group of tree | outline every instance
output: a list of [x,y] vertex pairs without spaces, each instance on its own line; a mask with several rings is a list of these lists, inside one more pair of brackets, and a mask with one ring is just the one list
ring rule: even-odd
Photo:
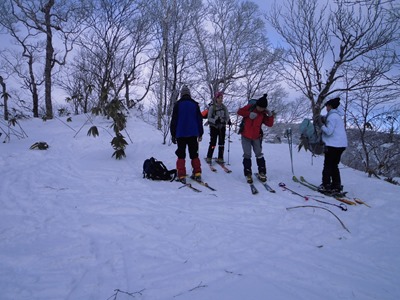
[[[315,118],[320,114],[324,101],[333,96],[341,96],[344,105],[345,121],[349,128],[358,128],[361,133],[371,130],[389,130],[398,134],[399,124],[400,59],[397,51],[400,39],[400,5],[394,0],[286,0],[276,2],[269,11],[263,12],[251,1],[229,0],[79,0],[4,0],[0,5],[0,26],[3,37],[11,42],[1,50],[0,74],[4,82],[13,81],[23,90],[8,90],[2,99],[13,100],[14,105],[29,109],[35,117],[54,118],[52,90],[58,88],[68,95],[67,100],[75,114],[92,112],[107,115],[109,106],[116,101],[122,102],[120,107],[139,109],[146,99],[156,120],[155,124],[164,134],[163,143],[167,141],[172,107],[179,97],[179,90],[183,83],[191,87],[193,97],[204,107],[217,91],[224,91],[226,104],[233,112],[248,99],[267,92],[271,107],[275,109],[281,122],[299,122],[306,114]],[[267,35],[270,28],[277,32],[281,46],[273,46]],[[365,134],[361,134],[367,169],[369,148]],[[291,94],[300,95],[295,99],[288,99]]]
[[[398,140],[393,138],[394,131],[398,133],[400,119],[399,102],[399,50],[400,3],[393,0],[335,0],[331,1],[301,0],[287,0],[280,5],[276,4],[268,15],[268,19],[287,45],[286,52],[281,61],[283,68],[280,74],[290,86],[300,92],[309,101],[313,119],[318,117],[326,99],[335,96],[340,96],[343,104],[345,124],[350,128],[358,129],[357,139],[354,145],[357,154],[348,162],[362,162],[365,171],[371,172],[383,166],[393,165],[393,162],[399,161],[400,154]],[[392,133],[385,142],[379,139],[378,144],[374,131],[388,131]]]

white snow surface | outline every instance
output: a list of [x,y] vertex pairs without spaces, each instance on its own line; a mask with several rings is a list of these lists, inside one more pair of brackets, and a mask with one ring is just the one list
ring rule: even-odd
[[[280,181],[301,194],[339,205],[337,200],[323,196],[293,181],[288,144],[262,144],[267,164],[268,182],[277,192],[270,193],[258,182],[254,182],[260,194],[252,195],[243,175],[240,136],[233,132],[224,156],[233,172],[227,175],[218,165],[218,173],[212,173],[202,158],[203,179],[218,190],[214,192],[196,183],[192,183],[201,193],[195,192],[177,182],[159,182],[141,178],[143,161],[152,156],[164,162],[169,169],[176,168],[175,144],[163,145],[161,132],[134,116],[129,117],[127,131],[132,141],[124,134],[128,141],[125,160],[112,159],[110,122],[98,117],[94,123],[99,126],[100,137],[94,138],[86,134],[91,125],[84,116],[74,116],[68,124],[64,118],[45,121],[35,119],[19,122],[29,137],[21,139],[11,135],[11,141],[0,145],[0,300],[30,300],[81,299],[89,300],[126,299],[230,300],[293,299],[299,300],[358,299],[400,299],[400,214],[399,187],[341,165],[342,180],[350,199],[358,197],[369,205],[347,206],[347,211],[309,199],[308,201],[279,187]],[[308,152],[298,151],[293,145],[294,173],[316,184],[320,184],[323,156],[312,158]],[[200,146],[200,158],[205,157],[209,141],[208,126]],[[30,145],[43,140],[50,145],[49,150],[29,150]],[[308,206],[316,206],[328,209],[338,217],[349,231],[329,211]],[[187,158],[186,162],[189,173],[191,161]],[[257,170],[253,156],[253,171]]]

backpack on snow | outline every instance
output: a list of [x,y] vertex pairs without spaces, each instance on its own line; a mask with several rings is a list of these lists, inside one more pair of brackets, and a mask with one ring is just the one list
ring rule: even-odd
[[299,152],[303,146],[306,151],[309,150],[314,155],[319,155],[323,154],[325,149],[325,145],[322,139],[321,131],[314,126],[310,119],[305,118],[301,124],[299,129],[300,131],[300,142],[298,148]]
[[155,180],[166,180],[173,181],[175,178],[177,173],[176,169],[168,170],[161,160],[159,161],[153,157],[150,158],[145,160],[143,164],[143,178],[145,178]]

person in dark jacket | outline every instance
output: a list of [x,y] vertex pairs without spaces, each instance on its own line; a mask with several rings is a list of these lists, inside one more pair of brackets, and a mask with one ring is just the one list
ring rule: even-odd
[[191,177],[196,180],[201,181],[201,164],[199,158],[199,143],[202,139],[203,133],[204,133],[201,112],[198,103],[191,98],[190,89],[185,85],[181,88],[180,99],[175,104],[173,109],[172,118],[170,125],[170,130],[172,138],[172,142],[177,145],[177,149],[175,152],[177,156],[177,160],[176,165],[178,178],[181,182],[186,183],[186,147],[188,147],[189,155],[190,159],[191,159],[192,173]]
[[243,129],[241,133],[242,137],[241,139],[243,151],[243,158],[244,174],[248,183],[253,183],[252,174],[252,168],[251,153],[253,149],[255,155],[258,168],[259,179],[265,182],[267,180],[266,175],[266,165],[262,150],[262,123],[269,127],[272,127],[274,122],[274,114],[267,109],[268,104],[267,95],[265,94],[257,100],[256,104],[248,104],[238,110],[237,114],[243,117],[244,125]]
[[231,122],[229,117],[229,113],[227,107],[223,103],[223,92],[219,92],[215,95],[215,99],[210,107],[208,111],[208,123],[210,127],[210,142],[208,150],[206,159],[207,163],[211,164],[212,160],[213,153],[216,146],[218,139],[218,154],[217,163],[224,163],[224,149],[226,130],[226,125],[231,126]]

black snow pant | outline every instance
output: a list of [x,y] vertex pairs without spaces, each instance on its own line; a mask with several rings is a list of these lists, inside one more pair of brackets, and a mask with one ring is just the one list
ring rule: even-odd
[[329,186],[335,189],[341,189],[341,178],[339,168],[338,166],[340,162],[342,154],[346,148],[342,147],[339,148],[335,147],[328,146],[325,148],[325,152],[324,165],[322,175],[322,184],[325,186]]

